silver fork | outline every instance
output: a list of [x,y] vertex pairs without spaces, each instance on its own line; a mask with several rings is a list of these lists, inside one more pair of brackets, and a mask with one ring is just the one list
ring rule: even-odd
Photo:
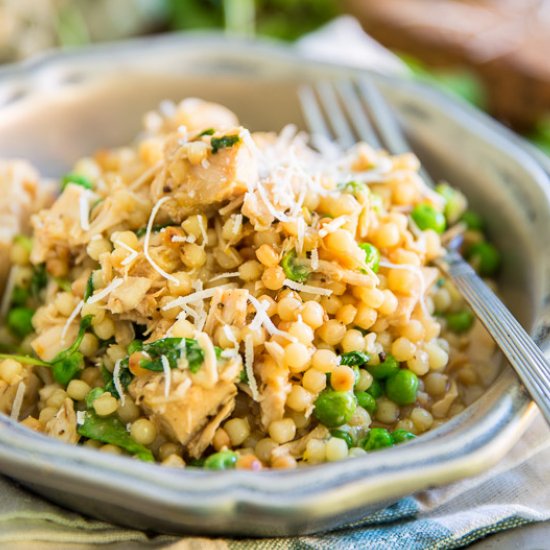
[[[333,83],[321,82],[314,87],[302,86],[299,90],[299,96],[304,116],[315,146],[315,139],[331,140],[341,149],[349,148],[359,141],[363,141],[376,148],[383,148],[392,154],[404,153],[411,150],[392,111],[381,94],[372,82],[365,77],[355,83],[348,80]],[[516,372],[533,399],[537,404],[546,420],[550,425],[550,367],[542,352],[502,302],[478,276],[471,267],[454,248],[448,248],[445,255],[433,262],[442,272],[450,278],[465,300],[489,332]],[[422,169],[421,174],[428,186],[433,187],[433,179]]]

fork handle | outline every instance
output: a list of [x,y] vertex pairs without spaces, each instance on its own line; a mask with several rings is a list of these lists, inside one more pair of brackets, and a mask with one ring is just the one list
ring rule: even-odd
[[451,251],[435,261],[436,265],[450,278],[465,300],[496,342],[516,372],[537,405],[550,426],[550,366],[539,348],[501,301],[480,278],[466,261],[456,251]]

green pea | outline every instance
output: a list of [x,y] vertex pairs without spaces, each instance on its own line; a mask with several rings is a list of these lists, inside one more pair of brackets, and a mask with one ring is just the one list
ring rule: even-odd
[[371,386],[365,391],[369,394],[375,399],[377,399],[383,395],[384,391],[384,389],[381,383],[377,380],[373,380]]
[[238,456],[236,452],[226,450],[215,453],[209,456],[204,462],[204,468],[214,470],[221,470],[232,469],[234,468],[238,458]]
[[432,229],[438,233],[443,233],[446,228],[446,221],[444,215],[429,204],[423,203],[415,206],[411,212],[411,216],[416,225],[422,230]]
[[479,215],[473,211],[467,210],[461,217],[460,221],[466,224],[467,228],[470,230],[483,231],[485,224],[483,218]]
[[379,264],[381,255],[378,249],[373,245],[369,243],[362,243],[358,245],[365,253],[365,262],[372,271],[376,273],[379,271]]
[[334,429],[330,432],[333,437],[336,437],[344,440],[349,448],[352,448],[354,445],[354,440],[352,436],[349,432],[339,429]]
[[23,338],[33,332],[32,319],[35,312],[33,309],[26,307],[16,307],[11,309],[7,317],[7,325],[14,335]]
[[469,330],[472,326],[474,322],[475,317],[471,311],[466,310],[453,313],[449,313],[445,316],[447,321],[447,327],[452,331],[456,333],[463,333]]
[[419,382],[418,378],[415,373],[407,369],[403,369],[386,380],[386,394],[389,399],[401,406],[413,404],[416,400]]
[[496,248],[491,244],[485,241],[472,244],[466,252],[466,258],[479,275],[483,277],[489,277],[494,275],[498,270],[500,266],[501,260],[500,254]]
[[466,198],[461,192],[446,184],[443,183],[436,186],[435,190],[445,199],[444,213],[447,220],[450,224],[455,223],[461,216],[463,214],[467,204]]
[[367,410],[368,413],[372,415],[376,411],[377,405],[375,398],[370,394],[366,391],[356,391],[355,394],[357,401],[358,405]]
[[387,429],[383,428],[372,428],[366,438],[363,442],[363,448],[367,451],[371,451],[393,446],[393,441],[392,437]]
[[384,379],[389,377],[396,373],[399,369],[399,364],[393,356],[388,354],[383,361],[376,365],[368,365],[367,369],[370,373],[375,379]]
[[414,434],[403,429],[394,430],[391,434],[394,444],[399,444],[417,438]]
[[340,392],[328,389],[319,395],[314,404],[314,414],[320,423],[330,428],[335,428],[340,426],[349,422],[355,411],[357,402],[354,395],[349,392]]

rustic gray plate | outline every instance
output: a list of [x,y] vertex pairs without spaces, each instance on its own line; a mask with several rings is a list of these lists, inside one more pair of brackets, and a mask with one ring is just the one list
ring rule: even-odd
[[[211,534],[276,535],[316,532],[349,523],[410,493],[479,473],[499,461],[527,427],[535,409],[511,371],[507,367],[485,396],[450,422],[403,448],[391,449],[358,459],[296,470],[253,473],[244,471],[214,472],[172,470],[61,443],[32,432],[2,416],[0,420],[0,470],[52,500],[89,515],[136,528],[175,533],[198,532]],[[239,114],[244,124],[256,129],[279,129],[289,121],[303,125],[295,92],[299,83],[361,74],[357,70],[310,61],[280,46],[232,41],[210,36],[169,36],[46,56],[33,62],[0,70],[0,156],[19,156],[31,159],[47,175],[60,175],[75,159],[100,147],[124,144],[138,131],[140,115],[166,98],[177,100],[190,95],[223,102]],[[421,85],[394,77],[372,75],[401,115],[411,139],[431,171],[465,190],[475,208],[487,218],[491,236],[503,252],[505,261],[501,282],[504,299],[522,323],[547,345],[550,296],[550,186],[543,168],[509,132],[477,111]]]

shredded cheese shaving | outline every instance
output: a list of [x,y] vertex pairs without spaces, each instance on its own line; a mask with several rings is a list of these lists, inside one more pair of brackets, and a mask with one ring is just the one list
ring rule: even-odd
[[13,292],[15,286],[17,273],[17,266],[12,266],[9,272],[4,292],[2,298],[0,309],[0,318],[5,318],[10,306]]
[[164,376],[164,396],[167,400],[170,394],[171,384],[171,372],[170,365],[168,359],[165,355],[161,355],[161,363],[163,368]]
[[202,290],[198,290],[195,292],[186,296],[179,297],[169,302],[164,306],[163,305],[162,310],[168,310],[174,307],[182,307],[187,304],[193,302],[204,300],[213,296],[217,291],[222,290],[233,288],[235,287],[234,284],[228,284],[218,286],[210,289]]
[[241,273],[237,272],[226,272],[217,275],[213,277],[208,280],[208,283],[216,281],[221,279],[228,278],[232,278],[239,277]]
[[179,280],[166,272],[159,266],[154,261],[150,255],[149,250],[149,246],[152,229],[157,213],[163,204],[168,201],[172,197],[166,196],[157,201],[152,210],[147,224],[143,250],[146,258],[153,269],[159,273],[163,277],[172,282],[177,286],[180,284]]
[[88,231],[90,229],[89,218],[89,203],[90,195],[88,191],[83,188],[79,195],[79,204],[80,222],[81,226],[84,231]]
[[125,396],[121,381],[120,380],[120,368],[122,360],[120,359],[115,362],[113,373],[113,382],[116,389],[119,395],[121,405],[125,405]]
[[332,294],[332,290],[319,287],[312,285],[303,284],[289,279],[284,279],[283,285],[296,291],[301,292],[326,296],[330,296]]
[[196,339],[204,354],[204,363],[202,369],[210,383],[214,385],[218,380],[217,360],[213,344],[211,340],[207,334],[203,332],[199,332],[196,336]]
[[22,381],[18,385],[16,392],[14,400],[12,405],[10,417],[17,422],[19,419],[21,408],[23,401],[26,388],[26,384]]
[[73,310],[67,320],[65,324],[61,333],[61,341],[64,345],[66,335],[68,330],[70,326],[76,318],[80,313],[82,309],[84,304],[82,299]]
[[208,242],[207,232],[205,226],[204,227],[203,217],[204,216],[201,215],[197,216],[199,228],[201,233],[203,244],[207,244]]
[[86,417],[86,411],[76,411],[76,422],[79,426],[84,424]]
[[253,338],[251,334],[247,334],[244,339],[245,347],[245,369],[248,379],[248,384],[250,388],[253,400],[259,403],[260,399],[260,396],[256,379],[255,378],[253,367],[254,361],[254,353]]
[[248,299],[252,304],[256,311],[261,323],[271,335],[279,335],[293,342],[297,340],[295,337],[277,328],[267,314],[266,311],[267,308],[260,303],[257,298],[249,294]]
[[318,270],[319,266],[319,255],[318,248],[315,248],[311,250],[311,267],[314,271]]
[[116,240],[115,243],[116,244],[130,253],[121,263],[121,265],[126,266],[131,263],[139,256],[139,252],[129,246],[125,243],[119,240]]
[[346,216],[340,216],[325,225],[319,230],[318,235],[322,238],[335,231],[349,221]]
[[88,299],[87,303],[92,304],[100,301],[107,296],[117,288],[124,282],[122,278],[115,278],[109,285],[100,291],[96,293]]

